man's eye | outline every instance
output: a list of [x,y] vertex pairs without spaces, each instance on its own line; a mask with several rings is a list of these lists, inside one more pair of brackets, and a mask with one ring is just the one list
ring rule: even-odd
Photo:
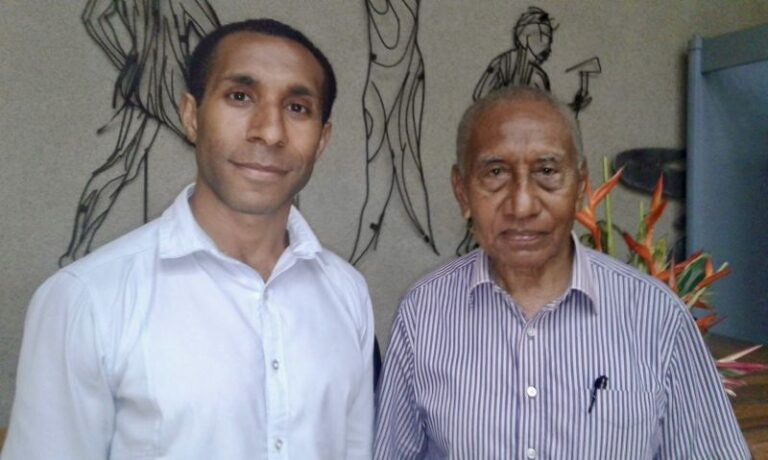
[[307,106],[297,103],[290,103],[288,107],[290,111],[298,113],[306,114],[309,113],[309,109]]
[[538,174],[545,177],[551,177],[559,175],[562,172],[556,167],[546,166],[542,166],[538,169],[537,174]]
[[502,173],[502,169],[499,167],[495,167],[490,169],[489,174],[492,176],[497,176],[501,174]]
[[240,91],[236,91],[229,94],[228,95],[229,98],[237,102],[245,102],[249,99],[246,93]]

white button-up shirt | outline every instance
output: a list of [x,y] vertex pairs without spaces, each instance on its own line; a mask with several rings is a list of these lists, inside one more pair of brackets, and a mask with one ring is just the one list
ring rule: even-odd
[[298,210],[291,209],[288,225],[290,242],[266,283],[248,266],[221,253],[194,220],[187,201],[193,190],[189,186],[162,216],[56,273],[38,289],[29,307],[22,346],[15,399],[3,460],[100,459],[320,459],[371,458],[373,414],[372,347],[374,330],[370,300],[363,277],[346,262],[322,248]]

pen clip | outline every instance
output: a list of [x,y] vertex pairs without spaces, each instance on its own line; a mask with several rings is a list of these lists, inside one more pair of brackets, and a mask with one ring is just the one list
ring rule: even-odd
[[603,390],[607,388],[608,381],[608,377],[604,375],[601,375],[595,380],[594,385],[594,390]]
[[600,375],[594,382],[591,391],[590,400],[590,404],[588,410],[588,414],[591,413],[597,399],[597,390],[603,390],[607,388],[608,381],[608,377],[604,375]]

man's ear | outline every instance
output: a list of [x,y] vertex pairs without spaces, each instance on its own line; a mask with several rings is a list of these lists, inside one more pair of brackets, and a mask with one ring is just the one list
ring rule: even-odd
[[182,95],[179,107],[179,112],[182,125],[184,129],[188,141],[194,145],[197,140],[197,103],[194,97],[189,92],[184,92]]
[[463,178],[458,166],[454,164],[451,171],[451,181],[454,195],[460,207],[463,218],[467,220],[471,218],[471,212]]
[[329,121],[323,125],[321,135],[316,151],[315,158],[316,162],[321,156],[330,139],[332,131],[332,123]]

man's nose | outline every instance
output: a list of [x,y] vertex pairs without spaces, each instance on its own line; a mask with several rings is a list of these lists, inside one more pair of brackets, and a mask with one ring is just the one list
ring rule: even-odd
[[515,181],[509,186],[508,193],[505,203],[505,211],[510,215],[517,219],[525,219],[537,215],[541,209],[541,204],[538,197],[536,185],[532,181],[525,179],[526,180]]
[[266,145],[271,146],[280,146],[284,145],[286,140],[285,121],[283,118],[284,113],[282,107],[262,105],[256,109],[251,117],[248,132],[248,140],[251,142],[262,142]]

